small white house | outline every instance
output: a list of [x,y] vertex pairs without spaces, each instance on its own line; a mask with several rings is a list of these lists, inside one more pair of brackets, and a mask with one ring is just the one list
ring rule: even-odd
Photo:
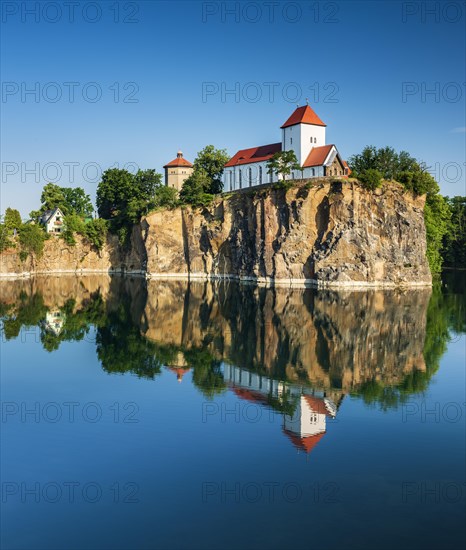
[[45,211],[39,220],[41,224],[45,225],[46,231],[48,233],[55,234],[59,234],[63,232],[64,228],[64,218],[63,214],[59,208],[54,209]]
[[349,169],[346,163],[341,157],[335,145],[326,143],[326,126],[308,104],[297,108],[281,127],[282,142],[239,150],[225,165],[224,172],[224,191],[228,192],[270,183],[278,182],[281,177],[275,173],[270,174],[267,169],[267,163],[276,152],[293,150],[301,170],[295,170],[288,179],[294,179],[330,176],[349,176]]
[[64,314],[59,310],[55,310],[46,313],[46,318],[44,322],[44,327],[47,331],[51,332],[57,336],[61,333],[65,320]]

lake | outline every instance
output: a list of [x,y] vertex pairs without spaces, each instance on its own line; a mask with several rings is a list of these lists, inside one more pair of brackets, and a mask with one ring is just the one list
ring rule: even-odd
[[1,484],[2,492],[1,547],[5,549],[109,549],[328,548],[333,549],[456,548],[465,546],[465,424],[466,294],[462,274],[449,273],[432,289],[409,290],[334,291],[255,287],[228,282],[218,283],[151,280],[101,276],[54,276],[0,282],[1,348]]

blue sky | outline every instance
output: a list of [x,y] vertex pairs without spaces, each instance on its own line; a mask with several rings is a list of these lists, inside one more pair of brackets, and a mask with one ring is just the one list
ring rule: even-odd
[[466,96],[465,33],[466,6],[464,2],[203,2],[113,1],[79,2],[72,17],[67,2],[2,2],[1,72],[2,88],[1,156],[2,160],[1,212],[8,206],[18,208],[23,216],[38,206],[41,189],[47,181],[82,186],[94,197],[100,171],[114,165],[161,169],[181,148],[188,160],[193,160],[198,150],[211,143],[233,155],[237,149],[280,141],[280,126],[305,97],[327,125],[327,142],[336,144],[345,159],[369,144],[405,149],[431,166],[445,194],[465,194],[465,100]]

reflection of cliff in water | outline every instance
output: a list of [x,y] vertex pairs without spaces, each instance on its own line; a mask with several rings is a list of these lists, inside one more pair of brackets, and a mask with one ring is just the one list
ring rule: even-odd
[[[339,396],[349,392],[359,393],[368,401],[378,401],[388,406],[396,404],[401,396],[424,390],[438,364],[452,330],[461,330],[465,323],[458,319],[464,312],[464,295],[445,295],[439,287],[432,290],[341,292],[278,288],[270,289],[225,282],[217,283],[151,280],[100,276],[96,277],[50,277],[0,282],[0,303],[4,336],[7,340],[17,338],[22,327],[38,326],[44,347],[51,352],[66,340],[93,339],[101,365],[107,372],[118,373],[131,372],[151,379],[160,372],[162,366],[169,366],[179,374],[192,368],[194,384],[209,397],[226,389],[222,362],[272,379],[332,392]],[[51,317],[61,319],[59,330],[50,330]]]
[[148,288],[148,299],[144,314],[146,337],[153,341],[182,348],[208,348],[214,357],[256,372],[267,373],[276,379],[302,382],[325,388],[337,388],[347,392],[372,379],[389,385],[398,382],[408,373],[414,370],[425,371],[426,367],[422,354],[426,330],[426,314],[431,290],[420,290],[402,294],[391,291],[353,292],[335,292],[307,290],[269,289],[237,285],[150,281]]

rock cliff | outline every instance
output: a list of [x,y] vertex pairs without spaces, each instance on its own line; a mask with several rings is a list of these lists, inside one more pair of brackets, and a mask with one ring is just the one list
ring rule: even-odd
[[321,286],[410,286],[431,284],[431,276],[426,257],[426,240],[423,214],[424,198],[405,193],[398,184],[386,184],[375,192],[367,191],[352,181],[322,181],[311,184],[297,185],[288,190],[268,188],[226,196],[203,208],[180,208],[151,213],[133,231],[130,250],[123,250],[112,235],[99,253],[80,238],[73,248],[54,236],[48,240],[42,258],[30,257],[22,263],[16,249],[5,251],[1,256],[0,275],[11,275],[25,273],[72,272],[133,272],[146,273],[148,277],[188,277],[193,278],[228,277],[279,284],[315,284]]
[[311,185],[301,185],[288,189],[265,189],[255,193],[239,193],[216,202],[208,208],[194,210],[189,208],[154,213],[143,220],[145,246],[147,253],[147,271],[151,276],[188,275],[192,277],[229,276],[266,282],[297,284],[307,282],[325,286],[375,286],[431,285],[431,276],[426,257],[426,240],[423,214],[424,198],[406,194],[398,184],[387,184],[375,193],[365,190],[355,183],[335,181]]

